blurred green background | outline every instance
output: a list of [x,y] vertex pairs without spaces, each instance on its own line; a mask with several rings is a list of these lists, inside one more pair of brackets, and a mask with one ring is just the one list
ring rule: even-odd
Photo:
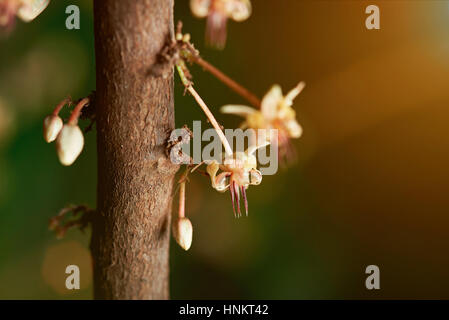
[[[175,0],[175,20],[181,19],[201,54],[261,97],[273,83],[279,83],[286,92],[303,79],[308,85],[294,105],[304,130],[304,137],[294,142],[298,153],[298,164],[265,178],[261,186],[249,188],[250,217],[234,220],[229,195],[213,191],[204,177],[195,177],[187,187],[187,214],[195,225],[192,249],[184,253],[173,241],[171,248],[171,298],[317,299],[325,298],[449,298],[449,196],[449,151],[449,1],[374,1],[381,9],[381,29],[369,31],[365,27],[367,1],[341,1],[253,0],[253,14],[247,22],[229,24],[227,47],[221,52],[204,47],[205,21],[191,17],[187,0]],[[88,246],[90,234],[73,230],[61,241],[47,230],[47,220],[66,205],[85,203],[95,208],[96,173],[95,130],[86,135],[86,148],[73,166],[66,168],[59,165],[53,145],[47,145],[42,138],[42,120],[62,98],[68,95],[78,99],[95,88],[92,2],[57,0],[31,24],[18,22],[14,31],[0,40],[0,299],[89,299],[93,296]],[[214,111],[224,104],[246,102],[199,68],[191,67],[197,89]],[[184,96],[182,87],[176,78],[176,127],[205,118],[190,97]],[[65,266],[76,263],[81,269],[81,291],[69,291],[64,288]],[[381,274],[381,290],[368,291],[365,287],[365,267],[371,264],[379,265]],[[75,3],[81,8],[81,30],[66,30],[65,7]],[[219,117],[226,127],[237,127],[240,119],[230,116]]]

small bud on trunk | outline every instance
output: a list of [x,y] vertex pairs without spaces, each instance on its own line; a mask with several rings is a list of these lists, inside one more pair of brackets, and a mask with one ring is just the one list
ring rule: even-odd
[[192,242],[193,228],[191,222],[188,218],[183,217],[173,221],[173,233],[174,237],[177,242],[183,249],[187,251],[190,247]]
[[77,158],[81,152],[83,148],[84,144],[84,139],[83,134],[79,127],[76,125],[65,124],[63,127],[56,141],[56,147],[58,156],[61,163],[66,166],[70,166]]
[[53,142],[57,137],[61,130],[63,126],[63,122],[61,118],[58,116],[53,115],[49,115],[44,119],[43,130],[43,134],[44,138],[47,143]]
[[39,14],[43,12],[48,5],[50,0],[21,0],[21,5],[17,13],[17,16],[21,19],[26,22],[29,22],[35,19]]

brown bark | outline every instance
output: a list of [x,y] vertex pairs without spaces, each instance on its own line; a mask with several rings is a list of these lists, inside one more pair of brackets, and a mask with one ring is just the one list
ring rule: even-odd
[[165,156],[165,142],[174,125],[173,74],[164,79],[152,76],[150,71],[156,62],[157,54],[161,51],[168,36],[173,36],[173,0],[94,0],[94,7],[97,88],[95,101],[97,118],[98,184],[97,213],[94,220],[91,246],[94,264],[94,295],[96,299],[167,299],[169,295],[169,244],[171,199],[174,175],[177,169]]

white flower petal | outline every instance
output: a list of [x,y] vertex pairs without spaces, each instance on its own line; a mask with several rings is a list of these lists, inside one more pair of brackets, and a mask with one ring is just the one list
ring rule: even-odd
[[251,114],[252,114],[258,110],[255,109],[247,106],[241,105],[225,105],[220,108],[220,112],[224,114],[232,114],[237,115],[242,117],[246,117]]
[[58,116],[53,115],[49,115],[44,119],[43,132],[44,138],[47,143],[53,142],[55,140],[59,134],[63,126],[63,122],[61,118]]
[[285,123],[286,130],[288,131],[290,137],[293,138],[299,138],[302,134],[303,131],[301,126],[300,126],[296,120],[290,120]]
[[193,14],[195,16],[199,18],[203,18],[207,16],[208,16],[211,2],[211,0],[191,0],[190,3],[190,7]]
[[260,171],[256,169],[252,169],[250,172],[250,184],[253,185],[259,185],[262,181],[262,175]]
[[276,117],[277,109],[279,102],[283,99],[281,86],[277,85],[274,85],[270,90],[264,97],[261,103],[261,110],[263,115],[265,119],[270,120],[274,119]]
[[293,104],[293,100],[301,93],[305,86],[305,82],[300,82],[296,87],[289,91],[287,95],[285,97],[285,102],[286,102],[288,106],[291,106]]

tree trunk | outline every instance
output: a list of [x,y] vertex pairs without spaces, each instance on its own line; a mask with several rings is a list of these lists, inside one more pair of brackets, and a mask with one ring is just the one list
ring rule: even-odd
[[165,155],[165,143],[174,125],[173,72],[165,78],[152,76],[150,71],[157,60],[157,56],[169,36],[173,36],[173,0],[94,0],[94,5],[97,90],[95,102],[97,126],[98,178],[97,212],[94,219],[91,247],[94,265],[94,295],[96,299],[169,299],[169,249],[172,191],[174,176],[178,167],[172,164]]

